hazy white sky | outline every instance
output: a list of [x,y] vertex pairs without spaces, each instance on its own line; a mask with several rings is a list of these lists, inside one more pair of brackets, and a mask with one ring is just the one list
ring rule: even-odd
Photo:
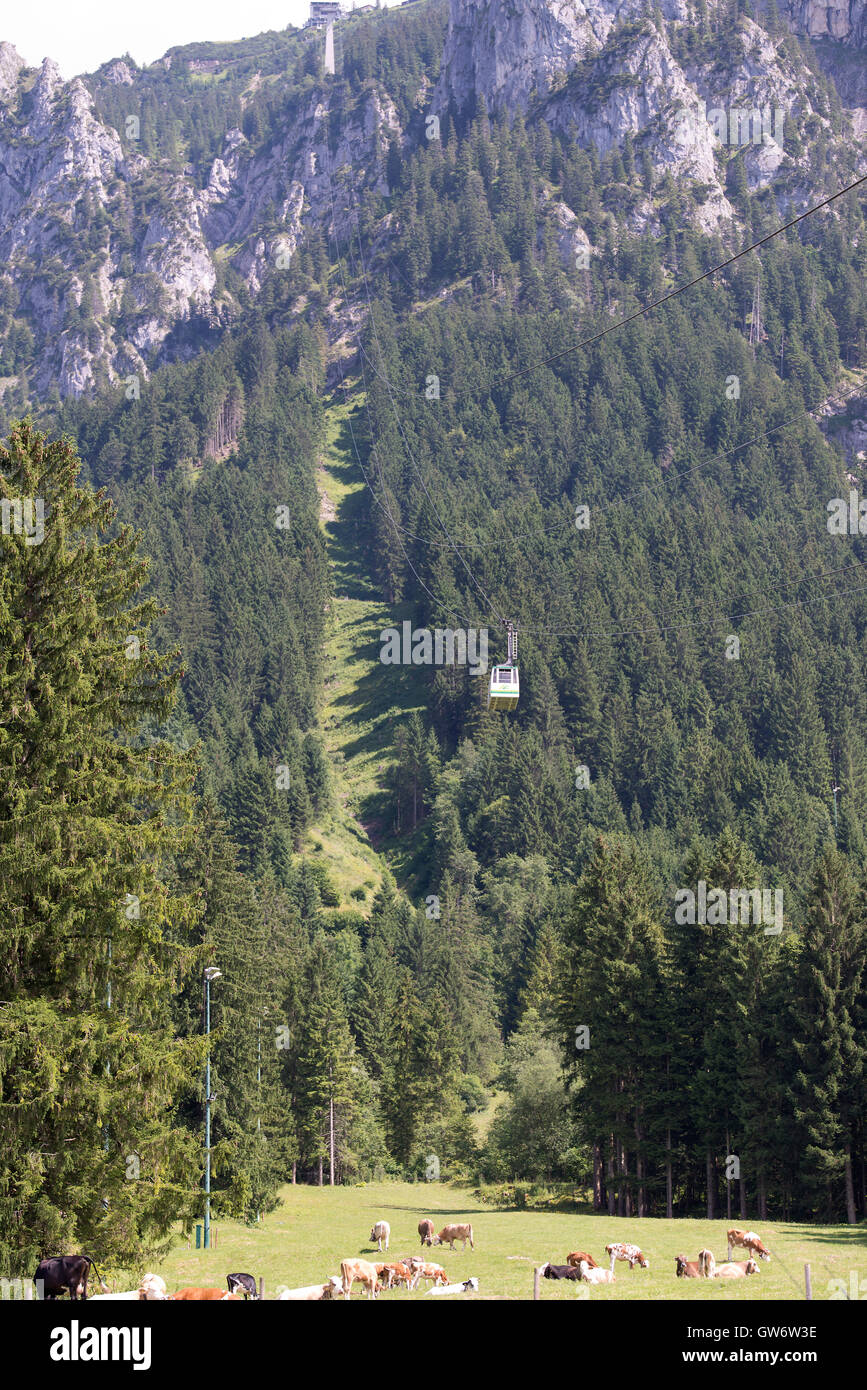
[[[38,66],[46,55],[54,59],[67,79],[76,74],[92,71],[105,61],[128,51],[140,65],[152,62],[171,47],[199,40],[235,40],[271,29],[282,30],[290,24],[301,26],[309,15],[309,0],[30,0],[26,3],[0,8],[0,39],[13,43],[29,66]],[[343,0],[344,8],[351,8],[351,0]]]

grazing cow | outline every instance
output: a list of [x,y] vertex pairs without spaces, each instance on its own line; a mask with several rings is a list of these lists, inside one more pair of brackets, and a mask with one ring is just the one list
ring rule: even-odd
[[336,1297],[338,1293],[342,1291],[342,1279],[338,1276],[331,1276],[328,1282],[294,1289],[284,1289],[277,1297],[277,1301],[329,1301]]
[[696,1278],[701,1276],[702,1272],[697,1261],[689,1261],[685,1255],[680,1254],[676,1256],[676,1273],[677,1277],[681,1277]]
[[138,1295],[142,1301],[150,1301],[165,1300],[167,1296],[165,1280],[160,1276],[149,1272],[143,1276],[139,1286]]
[[217,1287],[198,1287],[188,1286],[179,1290],[174,1294],[169,1296],[169,1301],[243,1301],[243,1296],[239,1293],[228,1293]]
[[455,1240],[462,1240],[464,1251],[468,1240],[472,1249],[474,1249],[472,1224],[467,1223],[446,1224],[438,1235],[433,1236],[430,1243],[434,1245],[448,1244],[453,1251]]
[[612,1271],[599,1268],[591,1268],[586,1262],[582,1261],[579,1266],[580,1278],[585,1282],[593,1284],[612,1283],[616,1282],[616,1277]]
[[422,1246],[429,1246],[433,1243],[434,1229],[434,1222],[430,1219],[423,1219],[418,1226],[418,1232],[420,1236]]
[[741,1247],[747,1250],[751,1257],[757,1255],[762,1259],[770,1260],[770,1253],[758,1235],[753,1231],[745,1231],[738,1228],[733,1228],[727,1232],[729,1254],[734,1247]]
[[431,1280],[435,1284],[449,1285],[449,1280],[443,1267],[437,1263],[422,1262],[420,1268],[416,1265],[410,1288],[416,1290],[421,1279]]
[[92,1258],[82,1255],[70,1255],[43,1259],[38,1265],[33,1278],[42,1299],[53,1300],[67,1291],[72,1301],[87,1300],[87,1286],[91,1264],[98,1278],[102,1292],[107,1293],[108,1289],[98,1272]]
[[378,1221],[374,1225],[371,1231],[369,1239],[377,1241],[378,1251],[382,1251],[382,1242],[385,1241],[385,1250],[388,1252],[390,1236],[390,1226],[388,1222],[384,1221]]
[[376,1298],[377,1291],[378,1273],[375,1265],[364,1259],[343,1259],[341,1263],[342,1286],[345,1299],[350,1297],[352,1285],[355,1280],[361,1282],[368,1291],[368,1298]]
[[242,1292],[245,1299],[249,1297],[255,1300],[259,1297],[257,1284],[254,1276],[247,1273],[234,1273],[226,1275],[229,1293]]
[[577,1252],[572,1252],[567,1255],[567,1264],[577,1267],[583,1261],[587,1263],[590,1268],[597,1268],[598,1264],[592,1256],[584,1252]]
[[548,1263],[544,1268],[542,1272],[544,1277],[548,1279],[562,1280],[562,1279],[579,1281],[581,1277],[580,1268],[570,1265],[556,1265]]
[[623,1242],[612,1242],[605,1247],[607,1253],[612,1260],[628,1261],[631,1271],[636,1263],[642,1268],[649,1268],[649,1262],[637,1245]]
[[716,1266],[713,1278],[738,1278],[758,1273],[759,1267],[756,1261],[751,1258],[744,1262],[723,1262]]
[[385,1288],[391,1289],[393,1286],[402,1284],[409,1287],[414,1274],[413,1266],[408,1262],[396,1261],[377,1265],[379,1279]]
[[716,1265],[715,1258],[712,1252],[708,1249],[704,1249],[699,1252],[698,1259],[699,1275],[702,1277],[713,1278]]

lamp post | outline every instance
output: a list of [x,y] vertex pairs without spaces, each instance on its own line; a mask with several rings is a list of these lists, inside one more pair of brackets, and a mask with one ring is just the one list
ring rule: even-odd
[[[205,1202],[204,1225],[204,1248],[210,1248],[210,1198],[211,1152],[210,1107],[212,1101],[210,1074],[211,1063],[210,1054],[210,1044],[208,1040],[206,1064],[205,1095]],[[209,1041],[210,1029],[210,983],[222,977],[222,972],[214,967],[207,967],[204,972],[205,988],[205,1031]]]

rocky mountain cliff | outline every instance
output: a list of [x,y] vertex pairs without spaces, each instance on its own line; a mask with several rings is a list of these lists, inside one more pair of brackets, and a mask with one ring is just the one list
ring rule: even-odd
[[[603,154],[630,141],[637,158],[693,190],[693,217],[707,231],[725,230],[736,218],[727,183],[732,157],[740,156],[749,189],[771,188],[780,211],[807,204],[820,188],[812,158],[817,147],[840,150],[839,171],[865,167],[867,111],[857,104],[867,42],[867,0],[819,6],[814,0],[783,0],[774,16],[732,18],[729,6],[666,0],[651,13],[644,0],[451,0],[439,67],[424,76],[409,99],[381,74],[352,83],[322,75],[319,37],[293,31],[271,38],[260,66],[254,39],[210,57],[177,50],[144,71],[125,57],[67,83],[48,57],[38,71],[29,70],[9,43],[0,44],[0,384],[25,399],[86,394],[98,386],[144,376],[159,361],[187,357],[208,343],[291,257],[309,227],[345,224],[365,193],[377,196],[382,237],[389,237],[387,158],[390,146],[406,154],[427,137],[426,116],[462,121],[483,99],[491,112],[524,115]],[[193,150],[175,122],[162,143],[147,139],[167,94],[195,113],[233,112],[238,121]],[[651,190],[624,214],[633,230],[657,230],[656,205]],[[343,28],[402,24],[407,16],[391,13],[347,21]],[[560,237],[567,209],[555,199],[540,202],[539,218],[553,217]],[[799,38],[818,41],[822,52],[804,49]]]

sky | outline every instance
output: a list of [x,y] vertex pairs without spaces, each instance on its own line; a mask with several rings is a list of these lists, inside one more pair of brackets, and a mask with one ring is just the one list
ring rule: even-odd
[[[39,66],[46,55],[56,60],[65,79],[94,70],[107,60],[128,51],[140,66],[154,61],[169,48],[195,41],[242,39],[270,29],[283,30],[290,24],[300,27],[309,16],[309,0],[135,0],[131,3],[120,3],[116,0],[33,0],[24,4],[5,6],[0,14],[0,39],[13,44],[29,66]],[[345,8],[351,8],[351,0],[343,0]]]

